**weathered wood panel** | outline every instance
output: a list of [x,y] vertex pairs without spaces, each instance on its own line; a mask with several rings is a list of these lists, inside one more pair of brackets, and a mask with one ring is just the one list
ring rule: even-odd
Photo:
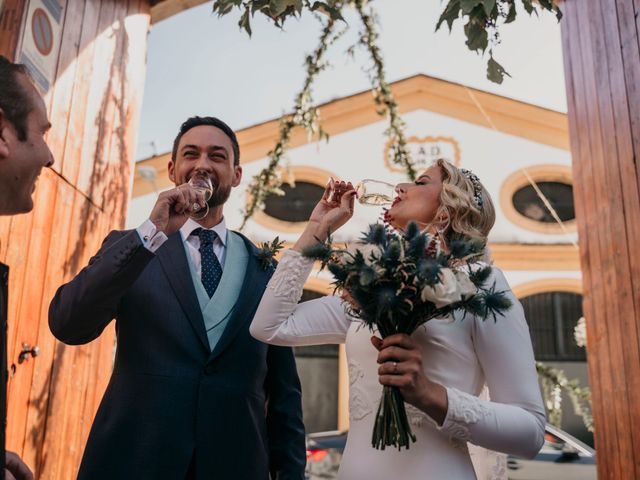
[[640,194],[636,161],[639,150],[640,126],[640,59],[636,18],[639,12],[637,0],[593,1],[593,8],[586,9],[583,1],[569,0],[564,3],[565,16],[562,26],[570,131],[575,181],[576,210],[581,244],[585,310],[587,320],[590,381],[593,391],[596,448],[598,452],[598,470],[600,479],[640,478],[640,407],[636,401],[640,391],[640,262],[634,249],[640,236]]
[[[64,10],[61,42],[56,79],[45,98],[53,125],[47,140],[57,161],[54,168],[42,174],[35,196],[35,208],[32,213],[11,218],[0,218],[0,259],[11,265],[8,353],[10,364],[17,364],[8,387],[9,412],[7,447],[21,453],[40,479],[67,479],[75,477],[92,420],[109,378],[113,362],[114,328],[110,326],[98,340],[81,347],[68,347],[55,340],[49,331],[47,321],[48,305],[56,289],[75,274],[97,250],[108,231],[124,225],[137,127],[144,83],[147,32],[149,27],[148,0],[75,0]],[[0,53],[13,59],[20,34],[21,17],[26,1],[7,0],[0,24]],[[18,365],[17,361],[23,342],[39,346],[41,355]]]

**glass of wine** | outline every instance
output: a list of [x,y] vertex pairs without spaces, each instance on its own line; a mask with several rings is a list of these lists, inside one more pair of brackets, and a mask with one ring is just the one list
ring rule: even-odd
[[359,203],[364,205],[377,206],[391,205],[396,195],[395,189],[395,185],[382,181],[371,179],[364,179],[355,186]]
[[[396,194],[394,185],[386,182],[372,179],[364,179],[356,184],[355,189],[359,203],[364,205],[377,206],[391,205]],[[339,202],[346,189],[332,178],[330,178],[328,186],[329,190],[329,194],[327,200],[330,203]]]
[[213,192],[213,186],[211,180],[208,175],[199,174],[195,173],[190,179],[188,183],[193,190],[203,195],[205,202],[204,208],[194,211],[190,214],[193,219],[198,220],[205,218],[209,212],[209,207],[208,202],[212,196]]

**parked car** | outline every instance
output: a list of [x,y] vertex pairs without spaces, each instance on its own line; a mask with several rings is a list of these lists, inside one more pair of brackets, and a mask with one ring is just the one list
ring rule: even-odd
[[[509,456],[507,460],[510,480],[595,480],[597,476],[595,451],[590,447],[562,430],[547,424],[545,431],[545,443],[536,457],[530,460]],[[332,431],[311,434],[307,435],[307,460],[306,479],[311,480],[324,480],[336,478],[343,451],[345,446],[348,432]]]

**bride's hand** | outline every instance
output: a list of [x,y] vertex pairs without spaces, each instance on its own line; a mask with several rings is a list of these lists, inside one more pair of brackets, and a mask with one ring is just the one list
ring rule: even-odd
[[371,342],[379,352],[377,361],[380,365],[378,372],[379,376],[379,382],[383,385],[398,387],[403,396],[404,400],[430,415],[441,426],[447,414],[448,402],[446,390],[443,386],[428,379],[424,373],[422,361],[422,352],[413,340],[407,334],[395,334],[387,337],[383,340],[377,337],[372,337]]
[[356,192],[351,182],[346,183],[341,181],[332,184],[328,184],[321,199],[312,212],[308,222],[317,224],[318,233],[323,235],[329,232],[333,233],[346,223],[353,216],[355,196]]

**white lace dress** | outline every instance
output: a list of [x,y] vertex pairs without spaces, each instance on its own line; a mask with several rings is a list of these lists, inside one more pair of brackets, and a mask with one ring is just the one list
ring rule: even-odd
[[[398,451],[392,448],[380,451],[371,447],[371,435],[376,411],[382,390],[377,373],[377,352],[370,342],[371,332],[357,320],[347,315],[339,297],[328,297],[297,304],[313,263],[290,249],[283,256],[268,286],[251,326],[251,332],[254,337],[271,344],[291,346],[338,343],[346,343],[350,386],[349,393],[350,425],[348,439],[339,473],[340,480],[462,480],[476,478],[467,442],[489,450],[533,457],[543,445],[545,418],[528,328],[520,305],[511,292],[502,272],[495,268],[493,276],[499,290],[508,290],[514,305],[501,317],[484,321],[473,317],[431,320],[412,335],[422,347],[424,368],[427,378],[446,386],[448,398],[448,411],[443,425],[439,426],[428,415],[408,404],[407,410],[417,441],[407,450]],[[485,465],[481,479],[506,478],[504,456],[481,453],[478,460]],[[491,401],[478,398],[486,382],[491,394]]]

